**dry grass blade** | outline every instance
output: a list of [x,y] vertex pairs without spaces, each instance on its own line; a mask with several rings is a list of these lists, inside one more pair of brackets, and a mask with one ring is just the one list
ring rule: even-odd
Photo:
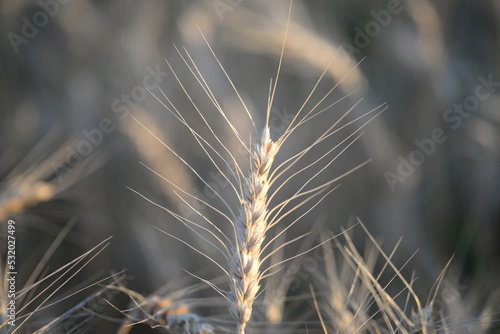
[[[333,239],[333,244],[324,243],[323,248],[325,263],[325,274],[315,274],[321,286],[326,286],[328,291],[323,294],[324,298],[316,303],[322,302],[320,317],[328,319],[320,322],[328,327],[329,332],[338,334],[371,333],[403,334],[422,333],[461,333],[460,327],[474,326],[474,333],[489,333],[487,329],[496,315],[491,313],[489,320],[482,323],[482,317],[473,318],[457,323],[450,322],[451,311],[438,296],[443,291],[449,297],[452,287],[448,281],[444,281],[445,273],[450,265],[451,259],[440,274],[430,292],[426,302],[422,301],[415,291],[414,284],[417,280],[413,274],[410,280],[403,277],[403,270],[415,254],[400,266],[396,266],[393,259],[398,252],[401,240],[393,247],[390,253],[385,253],[379,244],[358,219],[358,224],[362,227],[368,241],[363,254],[360,253],[350,233],[343,233],[344,242],[338,239]],[[334,250],[341,254],[340,260],[335,256]]]
[[[0,330],[8,329],[7,332],[12,334],[24,331],[30,320],[34,315],[51,306],[92,286],[98,283],[91,284],[63,298],[59,298],[55,301],[56,294],[66,285],[109,245],[111,237],[106,239],[91,249],[50,274],[23,288],[16,292],[15,299],[19,306],[15,314],[16,326],[11,328],[8,324],[10,317],[5,317],[0,325]],[[0,300],[1,313],[7,316],[6,308],[10,300],[5,293]],[[28,301],[21,304],[21,302],[25,296],[34,291],[37,293],[30,297]],[[39,292],[35,290],[44,283],[48,285]],[[2,266],[0,276],[4,277],[5,273]],[[27,312],[28,307],[33,307],[33,310]]]

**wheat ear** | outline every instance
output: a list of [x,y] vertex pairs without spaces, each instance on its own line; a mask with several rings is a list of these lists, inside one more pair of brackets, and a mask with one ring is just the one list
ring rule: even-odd
[[[238,334],[244,334],[252,315],[253,304],[259,293],[262,279],[272,275],[271,271],[283,263],[306,253],[310,250],[266,267],[263,265],[274,253],[305,236],[306,234],[279,245],[271,252],[265,250],[271,245],[335,189],[328,189],[332,184],[366,164],[365,162],[336,178],[315,187],[310,186],[311,181],[319,175],[359,138],[357,134],[369,121],[365,123],[343,140],[320,157],[308,163],[297,171],[292,173],[291,168],[304,158],[308,153],[330,136],[376,111],[376,108],[344,125],[339,125],[357,105],[359,101],[332,125],[321,133],[310,145],[276,166],[272,166],[280,149],[295,130],[337,104],[341,99],[324,107],[319,107],[334,90],[338,84],[333,87],[315,104],[310,108],[306,108],[328,70],[324,70],[299,109],[276,140],[272,140],[270,122],[271,112],[280,74],[291,13],[291,3],[276,75],[270,82],[265,121],[262,132],[258,134],[256,143],[251,147],[231,122],[222,108],[200,70],[187,50],[177,52],[213,104],[223,121],[227,124],[237,140],[248,154],[249,171],[244,171],[231,151],[218,136],[172,66],[167,62],[170,70],[205,126],[214,139],[214,143],[209,143],[190,123],[165,93],[159,88],[161,95],[152,94],[180,123],[184,125],[218,171],[227,182],[237,198],[240,206],[238,214],[234,213],[228,201],[192,166],[172,148],[164,142],[136,118],[130,116],[180,160],[220,201],[228,209],[229,215],[202,199],[189,193],[161,174],[146,166],[150,170],[173,186],[180,192],[211,209],[229,222],[233,229],[234,239],[230,238],[212,221],[187,202],[181,195],[174,191],[179,198],[212,227],[213,231],[188,218],[183,217],[150,199],[136,190],[129,189],[153,204],[166,211],[222,254],[228,263],[228,270],[216,260],[186,241],[156,227],[160,231],[189,247],[216,265],[229,279],[229,291],[224,290],[211,282],[200,277],[193,275],[210,286],[228,301],[229,311],[235,320]],[[275,205],[276,196],[284,186],[303,172],[321,164],[325,162],[307,181],[297,186],[294,192],[281,202]],[[318,201],[269,240],[264,243],[266,234],[284,218],[321,194],[322,196]],[[201,35],[238,98],[257,133],[256,125],[248,108],[205,37],[200,29]],[[332,158],[330,154],[340,148],[340,152]],[[331,59],[329,66],[335,61],[336,53]],[[229,172],[224,172],[224,167],[228,167]],[[225,158],[226,152],[230,159]]]
[[233,253],[230,271],[232,283],[228,299],[230,303],[230,311],[237,321],[238,328],[237,332],[243,334],[251,316],[253,303],[260,288],[261,274],[260,270],[261,262],[260,254],[266,231],[268,227],[268,207],[269,173],[275,157],[279,149],[279,144],[271,141],[269,128],[265,127],[260,139],[255,145],[252,154],[249,174],[245,181],[245,191],[239,217],[235,220],[236,236],[236,242],[233,246]]
[[[125,321],[118,330],[117,334],[129,334],[135,325],[144,323],[152,328],[160,327],[166,329],[167,333],[178,334],[213,334],[213,326],[196,314],[191,312],[190,308],[186,305],[175,301],[169,298],[162,298],[156,295],[146,298],[134,291],[122,287],[118,289],[128,294],[132,300],[132,308],[127,311]],[[113,306],[117,310],[121,312],[119,309]]]

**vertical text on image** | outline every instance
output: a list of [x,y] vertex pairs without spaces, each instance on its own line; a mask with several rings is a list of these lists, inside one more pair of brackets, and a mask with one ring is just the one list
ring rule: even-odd
[[7,325],[15,326],[16,312],[16,277],[17,273],[16,264],[16,239],[15,235],[16,229],[15,221],[11,220],[8,220],[7,229],[7,250],[6,273],[6,277],[8,290],[7,292],[8,304],[6,308],[6,315],[9,320]]

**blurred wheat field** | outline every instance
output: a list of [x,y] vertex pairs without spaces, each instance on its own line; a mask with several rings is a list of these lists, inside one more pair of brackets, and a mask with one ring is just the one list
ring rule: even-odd
[[[276,167],[308,147],[337,121],[343,128],[317,145],[286,174],[285,178],[316,161],[337,145],[343,152],[330,166],[324,159],[283,186],[271,202],[283,203],[302,185],[319,187],[359,165],[364,165],[332,186],[342,185],[320,201],[309,203],[289,214],[266,234],[265,266],[274,268],[257,295],[246,333],[494,333],[498,332],[499,197],[500,184],[498,91],[500,87],[498,68],[499,5],[493,1],[294,1],[289,17],[290,1],[45,1],[1,1],[0,150],[0,265],[2,280],[0,287],[0,333],[232,333],[237,331],[224,297],[206,283],[229,290],[227,279],[209,257],[226,266],[216,248],[183,224],[198,223],[215,233],[218,228],[232,241],[231,229],[219,212],[238,211],[239,199],[235,196],[228,165],[240,164],[243,175],[248,166],[248,153],[241,144],[254,145],[265,123],[273,140],[283,134],[312,92],[304,113],[321,103],[316,111],[332,106],[295,130],[276,157]],[[16,328],[9,325],[9,260],[9,237],[15,237]],[[269,100],[279,67],[279,77],[271,107]],[[221,119],[218,107],[228,120]]]

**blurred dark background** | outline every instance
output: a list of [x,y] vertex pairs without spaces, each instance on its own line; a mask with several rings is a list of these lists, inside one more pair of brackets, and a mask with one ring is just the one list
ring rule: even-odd
[[[130,187],[170,210],[184,215],[186,206],[176,195],[173,187],[139,163],[143,162],[191,193],[203,193],[203,184],[170,151],[133,120],[132,114],[210,181],[216,171],[186,129],[147,90],[160,97],[158,86],[186,118],[201,128],[201,123],[165,58],[224,142],[234,149],[238,144],[225,123],[216,120],[217,112],[175,49],[186,47],[230,119],[247,139],[252,128],[238,99],[201,36],[202,31],[252,113],[257,126],[263,125],[270,78],[275,78],[288,15],[289,1],[172,1],[160,0],[56,1],[5,1],[0,1],[0,199],[2,219],[13,217],[18,225],[19,262],[31,268],[70,219],[78,221],[47,265],[53,270],[112,235],[111,245],[82,273],[82,283],[93,274],[104,275],[127,268],[128,287],[145,295],[186,274],[183,269],[213,280],[220,272],[195,252],[152,227],[157,226],[209,253],[214,251],[170,215],[126,188]],[[307,107],[312,108],[336,83],[340,84],[324,103],[325,107],[349,93],[350,96],[298,130],[283,149],[282,160],[298,151],[344,114],[359,98],[365,97],[346,120],[351,120],[387,102],[388,108],[364,128],[362,137],[321,175],[320,185],[370,158],[372,162],[341,181],[341,186],[289,232],[289,239],[307,231],[318,220],[334,232],[360,218],[387,250],[402,236],[404,241],[394,261],[401,264],[416,250],[420,250],[408,267],[430,286],[453,253],[452,270],[460,284],[488,291],[498,277],[500,218],[500,61],[499,52],[500,4],[494,0],[396,1],[295,1],[293,7],[281,75],[273,110],[277,122],[275,137],[297,111],[332,57],[339,52]],[[365,122],[360,120],[318,148],[323,153]],[[178,283],[179,289],[197,283],[195,278]],[[230,188],[219,185],[222,194],[230,194]]]

